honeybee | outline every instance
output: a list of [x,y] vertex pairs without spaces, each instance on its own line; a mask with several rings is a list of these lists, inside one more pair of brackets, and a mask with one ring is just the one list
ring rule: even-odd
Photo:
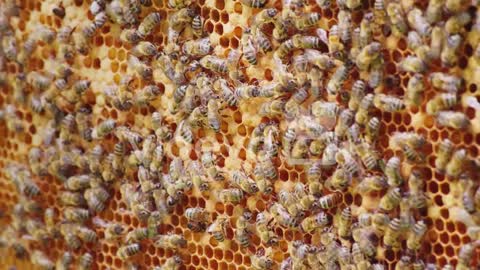
[[[352,15],[350,11],[343,9],[341,10],[340,10],[337,16],[338,20],[338,28],[340,36],[340,40],[345,43],[345,44],[350,42],[351,38],[352,20]],[[347,2],[353,2],[358,0],[347,0]]]
[[329,0],[317,0],[315,1],[318,6],[323,9],[327,9],[330,8],[331,4],[331,1]]
[[420,105],[422,101],[422,97],[425,87],[425,85],[423,79],[423,75],[416,73],[409,79],[407,86],[407,88],[405,94],[405,104],[409,106],[414,106],[412,105],[418,106]]
[[465,8],[469,6],[469,2],[467,1],[461,0],[463,1],[456,1],[448,0],[446,1],[445,2],[445,10],[450,13],[453,14],[459,13],[460,11],[465,10]]
[[257,63],[257,50],[253,42],[253,39],[251,34],[250,33],[250,29],[246,29],[248,30],[245,30],[242,36],[241,41],[244,59],[251,65],[256,65]]
[[128,29],[123,29],[121,33],[120,34],[120,39],[121,41],[132,45],[138,43],[141,39],[138,33],[135,29],[130,29],[126,28]]
[[331,57],[326,54],[318,52],[318,51],[310,49],[306,49],[305,52],[304,57],[311,63],[316,66],[321,70],[328,70],[332,69],[335,65],[335,63]]
[[298,226],[298,222],[299,222],[296,217],[291,216],[289,213],[282,205],[278,203],[274,203],[270,208],[270,212],[273,216],[277,223],[284,227],[290,228],[294,228]]
[[373,104],[375,96],[372,94],[366,94],[368,95],[364,96],[360,103],[356,114],[355,115],[355,122],[361,125],[363,125],[367,123],[369,116],[368,118],[369,110],[373,107],[374,103]]
[[297,135],[296,134],[295,128],[291,127],[290,127],[286,129],[284,134],[282,137],[282,147],[286,152],[290,152]]
[[298,138],[293,145],[292,149],[290,154],[291,158],[296,159],[301,159],[306,157],[308,153],[309,149],[309,145],[311,140],[307,138],[301,137],[303,138]]
[[68,206],[82,206],[86,204],[86,202],[81,193],[75,192],[64,191],[60,193],[59,199],[62,204]]
[[43,218],[45,225],[45,227],[49,235],[56,237],[59,234],[58,229],[55,228],[55,213],[53,208],[46,208],[44,212]]
[[445,33],[444,34],[444,29],[438,26],[434,26],[431,34],[430,49],[432,58],[439,58],[441,53],[444,41],[444,37]]
[[294,24],[297,29],[301,31],[305,31],[304,30],[309,28],[315,26],[320,19],[321,17],[319,13],[313,12],[311,13],[306,13],[296,17],[294,21]]
[[31,259],[32,264],[42,269],[49,269],[47,270],[55,269],[55,265],[43,252],[38,250],[34,250],[31,255],[30,261]]
[[217,91],[221,91],[223,98],[228,105],[229,106],[237,106],[238,102],[238,99],[234,92],[228,85],[226,80],[222,79],[218,79],[214,84],[214,87],[217,87]]
[[149,80],[153,77],[153,72],[152,68],[140,60],[135,56],[133,55],[129,55],[128,62],[129,66],[135,71],[145,80]]
[[105,239],[108,240],[113,240],[118,239],[124,234],[124,230],[123,226],[120,225],[115,223],[110,223],[112,224],[108,224],[105,229]]
[[454,145],[453,144],[450,140],[446,139],[444,139],[444,140],[440,142],[435,163],[435,167],[437,171],[443,172],[445,169],[449,161],[454,149]]
[[255,182],[254,180],[249,177],[243,172],[237,170],[233,172],[232,177],[232,183],[240,188],[245,192],[250,194],[258,192],[258,187]]
[[427,230],[427,228],[426,224],[422,221],[419,221],[412,227],[407,239],[407,248],[412,251],[418,251],[421,246],[421,241]]
[[143,39],[152,32],[152,31],[156,26],[160,24],[162,17],[160,13],[156,12],[152,12],[145,17],[140,24],[137,29],[136,32],[141,39]]
[[399,218],[393,218],[388,225],[388,227],[386,228],[383,240],[384,245],[388,248],[397,248],[400,246],[400,242],[401,226],[401,222]]
[[251,258],[252,269],[259,270],[267,270],[271,269],[273,265],[273,261],[270,257],[271,252],[271,248],[267,248],[267,250],[260,250],[254,255]]
[[352,253],[351,251],[353,263],[354,262],[357,266],[357,270],[361,270],[371,269],[371,263],[367,260],[366,259],[358,243],[353,243],[352,248]]
[[[292,39],[288,39],[280,44],[274,53],[274,57],[278,59],[283,60],[287,57],[294,48],[294,44]],[[274,30],[274,39],[275,37],[275,29],[277,29],[276,27]]]
[[97,27],[95,23],[93,22],[89,22],[85,24],[84,24],[82,28],[81,29],[81,34],[86,42],[89,42],[95,34],[97,30]]
[[155,85],[148,85],[141,89],[140,91],[136,92],[134,98],[133,98],[135,105],[139,106],[140,107],[147,106],[151,103],[150,102],[154,101],[161,92],[159,87]]
[[201,167],[200,163],[198,161],[194,161],[189,164],[188,168],[188,172],[192,180],[193,185],[198,188],[201,192],[209,190],[210,186],[210,185],[209,181],[207,181],[202,168]]
[[179,270],[183,263],[183,261],[181,257],[177,255],[174,255],[166,260],[161,267],[154,267],[153,270]]
[[300,110],[300,106],[308,97],[308,93],[305,87],[301,87],[303,88],[298,89],[285,104],[284,108],[286,116],[294,118],[298,114]]
[[283,112],[286,102],[280,99],[275,99],[262,104],[259,110],[259,114],[263,116],[267,116],[272,117],[277,116],[283,114]]
[[73,255],[69,252],[64,252],[61,257],[58,258],[55,265],[55,269],[60,270],[66,270],[70,268],[70,266],[73,262]]
[[248,247],[250,244],[250,238],[251,232],[248,227],[252,215],[249,211],[244,211],[242,215],[237,219],[236,223],[235,236],[235,240],[239,243],[241,247]]
[[194,40],[188,41],[184,43],[182,49],[184,53],[193,57],[201,57],[206,55],[210,52],[211,48],[210,38],[206,37],[205,38]]
[[325,182],[325,186],[332,190],[345,190],[347,187],[349,183],[351,178],[351,174],[349,174],[344,167],[341,167],[337,168],[330,178]]
[[425,11],[425,18],[427,22],[433,25],[433,24],[437,22],[442,18],[443,10],[443,9],[445,2],[444,0],[432,0],[434,1],[429,1],[428,5]]
[[134,244],[129,244],[121,246],[117,251],[116,256],[123,260],[127,260],[130,257],[135,255],[139,253],[141,248],[140,244],[136,243],[132,243]]
[[371,43],[362,48],[355,60],[355,62],[357,66],[360,70],[368,70],[371,65],[380,57],[381,45],[380,43],[376,42],[371,42]]
[[228,69],[227,66],[227,62],[223,59],[210,55],[207,55],[200,59],[200,65],[204,68],[219,73],[227,73]]
[[407,39],[408,45],[415,53],[425,64],[430,64],[434,56],[429,47],[429,46],[424,44],[422,38],[418,33],[414,31],[410,31],[408,34]]
[[364,15],[362,20],[360,23],[359,40],[359,44],[360,48],[363,48],[372,42],[373,36],[373,30],[374,30],[371,26],[374,19],[374,18],[371,13],[369,13]]
[[92,173],[96,173],[100,172],[101,158],[102,160],[103,152],[103,148],[99,145],[95,145],[97,146],[93,147],[87,157],[89,165],[89,168]]
[[300,34],[296,34],[291,38],[293,45],[294,48],[301,49],[319,49],[322,45],[323,43],[319,37],[313,36],[305,36]]
[[406,107],[402,99],[392,96],[379,93],[380,94],[375,94],[373,101],[374,106],[381,110],[383,110],[389,112],[394,112],[402,110]]
[[400,37],[404,36],[407,33],[408,27],[405,21],[405,17],[406,17],[399,3],[389,3],[387,6],[386,11],[391,23],[392,32],[395,36]]
[[405,57],[399,65],[400,69],[407,72],[416,73],[424,73],[427,67],[426,65],[420,57],[408,55],[410,56]]
[[286,210],[292,217],[303,217],[304,215],[303,210],[300,205],[299,202],[298,197],[294,194],[285,190],[281,190],[278,194],[279,199],[278,200],[279,202]]
[[155,45],[147,41],[140,41],[132,48],[131,52],[134,56],[139,57],[150,57],[156,55],[158,51]]
[[368,81],[368,85],[372,88],[374,88],[379,87],[382,83],[384,79],[384,72],[383,74],[384,66],[384,62],[383,58],[378,58],[378,61],[374,62],[371,67],[370,70]]
[[339,110],[338,105],[334,102],[315,101],[317,102],[312,103],[311,108],[312,115],[313,115],[320,118],[328,117],[326,118],[335,118]]
[[157,247],[167,249],[172,249],[174,250],[185,247],[187,243],[186,239],[181,235],[170,233],[162,235],[158,235],[155,239],[154,245]]
[[81,225],[76,225],[78,226],[73,226],[73,230],[74,230],[76,236],[80,238],[83,242],[88,243],[93,243],[97,241],[97,235],[95,231],[90,229],[86,227]]
[[444,93],[436,95],[433,99],[432,99],[427,102],[426,108],[426,112],[429,114],[434,115],[438,113],[438,112],[446,109],[450,109],[455,106],[456,106],[458,102],[456,94],[450,93]]
[[37,72],[29,72],[26,78],[27,83],[29,84],[40,91],[45,91],[50,85],[52,81],[51,78],[48,77]]
[[437,124],[441,126],[449,127],[455,129],[465,129],[470,125],[470,121],[468,117],[462,112],[452,111],[442,111],[437,113],[436,120]]
[[348,108],[353,111],[357,111],[358,108],[365,95],[365,90],[366,86],[365,82],[361,80],[358,80],[353,83],[351,91],[350,98],[348,102]]
[[412,263],[412,270],[422,270],[427,269],[425,264],[423,260],[422,259],[418,259]]
[[465,269],[469,269],[468,268],[469,265],[470,267],[473,256],[476,247],[478,247],[478,241],[475,242],[466,244],[461,246],[459,250],[458,256],[459,260],[459,264],[464,265]]
[[423,163],[425,160],[425,156],[409,145],[407,144],[406,144],[402,146],[402,149],[404,153],[404,157],[406,157],[406,160],[412,163]]
[[249,7],[254,8],[262,8],[266,5],[267,1],[268,0],[241,0],[241,3]]
[[466,161],[467,159],[467,154],[465,150],[463,149],[459,149],[453,153],[450,160],[446,166],[445,169],[447,175],[454,178],[459,176],[463,169]]
[[318,202],[320,207],[323,209],[328,209],[332,208],[336,206],[341,202],[342,198],[342,197],[341,193],[336,192],[326,195],[325,195],[319,198]]
[[450,92],[458,92],[462,86],[463,84],[463,79],[454,75],[450,75],[443,73],[439,72],[435,72],[430,74],[429,79],[432,86],[436,88]]
[[42,151],[39,147],[32,147],[29,151],[28,155],[28,159],[30,167],[33,173],[37,175],[44,175],[47,173],[46,169],[42,163],[43,152]]
[[160,53],[155,57],[155,61],[153,63],[154,66],[159,68],[165,75],[169,80],[178,85],[182,84],[183,80],[179,79],[176,72],[173,64],[170,58],[167,54],[163,53]]
[[225,230],[229,220],[228,216],[224,215],[219,215],[212,224],[208,227],[207,232],[211,234],[215,240],[219,242],[223,242],[225,239]]
[[96,187],[98,188],[91,188],[86,190],[84,194],[85,199],[90,210],[97,212],[102,212],[105,208],[105,201],[109,198],[109,194],[106,190],[101,187]]
[[414,8],[408,12],[407,16],[407,20],[410,26],[418,32],[421,36],[425,37],[429,36],[432,30],[432,28],[429,23],[423,15],[421,10],[417,8]]
[[271,228],[271,222],[273,221],[273,217],[272,216],[269,212],[264,211],[262,212],[257,214],[256,223],[256,230],[259,237],[262,242],[268,245],[276,245],[278,242],[278,238],[275,233]]
[[11,61],[16,61],[18,55],[17,42],[12,32],[9,32],[3,36],[2,41],[2,46],[4,54],[7,59]]
[[386,175],[388,180],[388,184],[395,187],[399,186],[403,183],[403,179],[400,173],[400,169],[401,163],[399,158],[395,156],[393,156],[388,160],[384,170],[385,174]]
[[63,216],[67,221],[77,223],[82,223],[86,221],[90,216],[90,212],[86,209],[75,207],[66,207],[63,211]]
[[381,124],[379,119],[376,117],[372,117],[367,124],[366,128],[365,139],[368,143],[372,144],[373,143],[376,141],[379,135],[380,127]]
[[191,26],[192,28],[193,34],[198,38],[203,36],[203,20],[202,16],[198,15],[195,15],[192,20]]
[[311,233],[313,232],[317,229],[325,227],[328,223],[329,221],[327,215],[323,212],[319,212],[318,214],[310,216],[306,218],[302,221],[300,225],[303,231],[307,233]]
[[227,203],[238,204],[244,197],[243,191],[241,189],[235,188],[231,188],[229,189],[222,189],[219,193],[219,198],[223,203]]
[[190,0],[168,0],[168,7],[175,9],[181,9],[186,7],[190,5],[193,2]]
[[388,215],[383,213],[378,212],[378,213],[373,214],[371,218],[371,224],[373,229],[377,232],[383,234],[390,221],[390,219]]
[[[379,157],[376,151],[373,150],[369,144],[364,142],[355,146],[356,153],[359,155],[361,160],[365,167],[369,170],[373,170],[378,167]],[[375,119],[377,118],[373,118],[371,119]]]
[[147,220],[147,237],[150,238],[157,236],[158,232],[158,227],[162,222],[164,217],[167,213],[165,209],[157,208],[159,210],[151,212],[150,215]]
[[[74,32],[72,35],[74,50],[81,54],[82,55],[87,55],[90,49],[90,41],[84,33],[84,31],[79,32]],[[66,58],[69,58],[68,51],[66,51],[65,53]],[[67,47],[65,47],[66,50],[70,49]]]
[[402,145],[407,144],[414,148],[418,148],[423,146],[426,142],[425,138],[421,135],[413,132],[396,132],[391,136],[390,141],[390,146],[393,148],[401,148]]
[[328,44],[329,53],[333,56],[338,59],[343,59],[344,47],[343,43],[341,41],[340,30],[339,26],[335,24],[330,27],[330,29],[328,37]]
[[84,189],[89,187],[90,185],[90,181],[91,179],[89,175],[76,175],[68,178],[66,182],[64,183],[65,187],[66,188],[72,191],[76,191]]
[[446,67],[452,67],[456,65],[458,60],[458,51],[462,43],[463,39],[461,35],[457,34],[453,35],[447,36],[445,43],[446,43],[440,55],[440,58],[442,62],[442,65]]
[[194,137],[194,136],[191,125],[186,122],[187,121],[182,121],[179,126],[178,129],[180,136],[188,143],[193,143]]
[[72,232],[66,232],[61,230],[61,232],[64,238],[66,244],[68,248],[75,250],[79,249],[81,245],[81,240]]
[[207,220],[209,217],[209,213],[203,208],[198,207],[195,207],[191,208],[187,208],[185,211],[185,217],[190,220],[200,222],[207,221]]
[[110,133],[114,130],[116,125],[116,121],[112,119],[107,119],[105,120],[93,128],[92,133],[92,138],[95,139],[100,139],[104,137]]
[[461,32],[465,25],[466,25],[471,22],[472,18],[470,14],[466,11],[464,11],[452,16],[446,21],[445,26],[445,32],[450,35],[453,34],[457,34]]
[[127,233],[125,240],[126,238],[126,243],[132,243],[139,242],[143,240],[148,238],[148,229],[146,228],[137,228]]
[[220,114],[218,113],[219,107],[218,103],[215,99],[211,99],[208,101],[207,108],[207,119],[210,126],[215,132],[219,132],[220,131],[220,127],[221,121]]
[[402,196],[399,188],[391,188],[381,199],[379,203],[379,208],[384,211],[390,211],[397,207],[400,203]]

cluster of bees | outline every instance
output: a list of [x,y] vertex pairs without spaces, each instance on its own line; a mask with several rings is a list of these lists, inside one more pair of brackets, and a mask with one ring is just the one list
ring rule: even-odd
[[[18,115],[16,106],[29,108],[35,114],[48,119],[41,145],[30,147],[25,163],[13,162],[6,166],[5,175],[17,189],[19,201],[13,208],[11,224],[2,234],[1,245],[11,247],[19,259],[29,257],[32,263],[44,269],[91,269],[95,259],[90,252],[74,255],[83,245],[105,241],[119,245],[117,255],[131,270],[141,267],[130,261],[151,241],[155,247],[174,251],[174,255],[152,269],[174,270],[183,267],[182,253],[188,244],[183,234],[158,231],[174,210],[195,194],[223,204],[242,205],[251,197],[269,196],[268,208],[262,211],[246,208],[237,219],[224,214],[218,215],[198,206],[183,209],[189,231],[208,234],[219,243],[234,241],[251,255],[251,269],[384,269],[384,252],[392,250],[401,252],[394,269],[435,269],[435,265],[423,261],[422,244],[428,228],[425,218],[430,199],[425,193],[425,176],[420,168],[428,166],[422,150],[429,144],[423,136],[414,132],[397,132],[390,137],[389,147],[398,154],[385,160],[377,148],[382,122],[379,112],[398,113],[425,105],[425,113],[435,118],[436,125],[464,131],[471,128],[470,118],[458,109],[465,82],[462,77],[446,72],[459,64],[459,55],[470,32],[480,32],[479,1],[433,0],[424,5],[409,1],[374,0],[372,11],[363,9],[365,4],[360,0],[317,1],[284,0],[279,8],[265,0],[240,0],[244,8],[254,10],[252,20],[244,27],[239,48],[231,48],[226,57],[214,55],[215,44],[204,28],[204,20],[193,0],[168,0],[168,13],[156,12],[149,0],[94,0],[88,5],[92,18],[74,26],[65,25],[57,31],[41,24],[22,41],[9,22],[21,12],[13,0],[0,7],[0,85],[11,90],[8,104],[0,110],[0,119],[9,131],[20,134],[27,131],[24,122]],[[95,92],[104,98],[105,104],[121,112],[154,107],[161,99],[169,104],[146,116],[148,129],[125,125],[112,118],[94,121],[93,108],[86,94],[93,91],[91,81],[75,72],[74,58],[91,52],[93,36],[106,24],[120,26],[119,39],[128,47],[128,69],[118,84],[109,85]],[[203,142],[198,133],[202,128],[212,134],[221,132],[226,111],[251,107],[263,119],[252,129],[247,145],[248,159],[233,170],[219,165],[216,150],[195,149],[198,160],[184,160],[169,151],[173,141],[191,146]],[[437,172],[461,183],[463,208],[480,224],[480,186],[476,178],[480,163],[445,138],[440,144],[435,162]],[[410,52],[395,68],[410,76],[402,97],[387,92],[391,89],[401,87],[398,76],[386,74],[383,45],[387,38],[405,39]],[[142,226],[132,229],[94,216],[105,210],[115,188],[119,190],[127,212],[137,217]],[[319,243],[296,240],[288,243],[288,254],[281,264],[274,261],[273,252],[282,240],[275,231],[277,227],[309,234],[321,234]],[[64,185],[58,196],[60,212],[39,202],[41,191],[37,182],[49,175]],[[30,57],[40,45],[55,48],[54,69],[32,71]],[[456,269],[471,269],[473,255],[480,244],[480,232],[478,228],[471,242],[460,247]],[[306,172],[306,180],[278,187],[280,163],[301,168]],[[267,61],[273,61],[272,81],[251,82],[247,70]],[[378,199],[375,210],[344,205],[344,195],[349,192]],[[41,250],[51,239],[64,239],[67,250],[56,260]],[[326,29],[319,27],[324,11],[338,8],[337,23]],[[147,41],[164,28],[167,35],[165,45]],[[52,14],[62,20],[67,14],[61,3],[51,9]],[[477,38],[473,46],[472,61],[480,62],[480,46]],[[255,233],[264,247],[252,252],[252,238]],[[424,94],[431,87],[440,93],[424,102]],[[7,63],[17,65],[18,74],[11,74],[4,69]],[[26,243],[39,244],[32,251]],[[233,229],[233,236],[226,235],[228,229]],[[407,177],[405,167],[413,168]],[[454,269],[451,264],[441,269]]]

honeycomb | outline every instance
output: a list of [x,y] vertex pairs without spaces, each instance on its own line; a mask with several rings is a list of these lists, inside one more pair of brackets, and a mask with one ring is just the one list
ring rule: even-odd
[[[1,269],[445,269],[475,269],[480,266],[480,158],[480,25],[478,0],[415,1],[363,1],[169,0],[58,1],[2,0],[0,7],[0,169]],[[274,48],[263,50],[260,37]]]

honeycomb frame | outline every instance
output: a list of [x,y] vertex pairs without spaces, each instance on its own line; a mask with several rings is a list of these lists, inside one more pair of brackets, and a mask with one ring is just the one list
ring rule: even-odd
[[[211,151],[216,155],[216,167],[227,175],[223,182],[212,181],[210,191],[204,192],[193,186],[158,227],[158,235],[173,233],[184,235],[187,245],[177,250],[154,247],[152,238],[140,241],[142,251],[123,261],[117,254],[122,241],[106,241],[104,223],[119,223],[128,231],[147,226],[146,221],[139,219],[129,208],[119,188],[125,182],[138,185],[138,168],[128,167],[123,175],[103,184],[111,196],[105,203],[105,209],[85,222],[85,226],[95,231],[98,239],[95,243],[82,243],[82,247],[71,251],[77,264],[82,253],[89,252],[95,258],[91,269],[125,269],[136,263],[140,269],[152,269],[177,254],[183,259],[181,269],[252,269],[252,258],[270,249],[274,269],[280,269],[280,265],[290,257],[293,243],[297,240],[309,245],[321,246],[323,232],[320,228],[311,233],[302,232],[299,228],[289,228],[276,224],[272,230],[280,241],[274,247],[262,242],[256,232],[254,219],[259,213],[269,210],[283,189],[291,191],[296,183],[308,183],[307,166],[290,164],[281,151],[272,160],[278,175],[272,183],[274,194],[248,194],[237,204],[220,202],[216,192],[231,187],[232,171],[244,171],[252,176],[261,159],[248,148],[258,125],[275,123],[283,135],[288,126],[299,119],[290,121],[283,116],[260,116],[260,107],[270,100],[259,96],[239,101],[239,106],[223,106],[218,133],[208,127],[194,130],[194,144],[188,143],[178,135],[181,117],[171,112],[171,105],[176,87],[159,67],[154,67],[152,80],[143,80],[128,62],[134,46],[120,39],[121,31],[127,28],[109,20],[92,35],[87,54],[75,53],[73,58],[65,62],[74,69],[73,80],[90,80],[89,88],[73,104],[59,98],[56,106],[66,114],[75,114],[80,106],[91,107],[91,122],[94,128],[107,119],[114,119],[117,127],[125,125],[145,138],[155,132],[151,120],[153,112],[162,112],[163,124],[175,132],[172,139],[163,142],[165,154],[161,170],[166,175],[173,160],[200,161],[202,152]],[[414,219],[423,219],[428,228],[419,251],[412,259],[417,258],[441,268],[448,264],[458,266],[460,248],[470,243],[475,246],[469,267],[478,267],[480,255],[479,204],[472,214],[466,211],[462,199],[465,182],[457,176],[451,177],[435,168],[440,143],[447,138],[452,142],[455,150],[465,149],[469,167],[465,166],[473,186],[478,189],[478,178],[480,142],[480,46],[480,23],[478,1],[473,1],[468,7],[443,15],[446,20],[461,12],[469,13],[472,19],[458,31],[464,40],[459,48],[456,66],[444,67],[438,58],[430,63],[424,77],[436,71],[457,76],[463,79],[463,87],[456,92],[458,103],[450,110],[464,113],[470,123],[467,129],[456,129],[439,125],[435,116],[427,113],[427,103],[443,91],[436,88],[426,79],[421,103],[396,112],[389,112],[373,107],[368,115],[381,120],[378,140],[372,145],[386,163],[393,156],[402,157],[401,175],[405,180],[416,169],[425,180],[425,194],[428,199],[428,208],[415,212]],[[39,39],[34,50],[22,64],[6,59],[3,51],[0,72],[6,76],[5,82],[0,83],[0,110],[6,114],[9,106],[15,108],[11,115],[0,117],[0,209],[2,214],[0,222],[5,228],[15,220],[14,206],[25,198],[8,176],[8,168],[13,164],[30,168],[29,153],[32,147],[43,147],[51,129],[52,115],[45,110],[37,114],[30,106],[15,99],[15,87],[23,82],[16,75],[23,73],[27,75],[35,71],[45,75],[57,68],[62,61],[59,55],[60,42],[56,40],[49,44]],[[250,7],[240,0],[197,0],[188,5],[203,18],[203,30],[212,47],[210,54],[225,60],[233,50],[241,50],[246,26],[251,26],[256,14],[267,8],[276,8],[280,17],[286,9],[282,1],[268,1],[263,9]],[[19,0],[17,14],[2,17],[11,28],[19,49],[40,24],[57,32],[63,26],[77,27],[74,33],[95,19],[90,9],[91,1],[75,0],[53,1]],[[394,86],[387,86],[387,76],[380,87],[369,87],[367,92],[376,95],[381,93],[403,97],[412,73],[401,70],[401,61],[416,54],[409,46],[407,38],[376,33],[372,40],[382,44],[383,70],[386,75],[392,75]],[[341,192],[341,200],[331,209],[323,209],[329,218],[329,226],[336,230],[339,211],[350,206],[355,222],[364,212],[375,213],[386,190],[361,195],[355,188],[361,179],[354,179],[349,187],[340,191],[324,189],[324,195]],[[252,65],[242,58],[238,67],[247,78],[241,85],[252,85],[258,88],[283,79],[274,52],[282,42],[273,41],[274,51],[258,55],[258,64]],[[120,86],[127,74],[133,76],[128,88],[135,94],[148,85],[156,84],[160,93],[145,106],[134,106],[128,110],[118,110],[104,90],[110,86]],[[53,208],[56,223],[60,224],[65,207],[59,203],[61,192],[66,190],[64,184],[50,173],[43,175],[32,174],[31,180],[40,188],[40,194],[30,199],[38,203],[42,209]],[[209,224],[222,214],[228,216],[224,242],[218,242],[209,233],[189,230],[185,209],[199,206],[210,213]],[[177,10],[161,0],[153,0],[152,6],[141,6],[138,21],[152,12],[159,12],[163,19],[144,40],[153,43],[159,52],[168,51],[168,20]],[[392,137],[398,132],[411,132],[423,136],[427,142],[420,149],[425,162],[417,164],[406,162],[402,151],[393,147]],[[336,2],[329,8],[321,8],[316,1],[306,1],[300,12],[318,12],[322,17],[303,34],[316,35],[316,29],[330,30],[332,26],[340,23],[337,17],[341,9]],[[55,238],[47,245],[23,236],[29,233],[17,232],[18,241],[24,244],[31,258],[33,250],[40,250],[54,262],[68,249],[62,237]],[[79,148],[80,155],[89,153],[94,146],[101,145],[106,153],[113,153],[115,144],[121,141],[113,132],[100,139],[84,140],[79,133],[73,132],[70,145]],[[237,223],[245,208],[253,213],[253,220],[247,223],[251,231],[249,248],[241,247],[235,238]],[[43,269],[24,259],[17,258],[12,249],[0,246],[4,255],[0,259],[0,268]],[[372,263],[381,264],[393,270],[405,253],[380,246]],[[300,107],[309,113],[311,104],[317,101],[336,103],[341,109],[349,107],[341,94],[332,95],[323,90],[321,98],[310,95]],[[350,10],[353,27],[359,27],[364,15],[373,10],[375,1],[359,1],[361,7]],[[342,87],[348,95],[355,79],[367,80],[369,73],[353,67]],[[26,100],[43,93],[34,87],[27,76],[24,87]],[[398,1],[403,9],[410,5],[423,11],[427,9],[429,1]],[[17,119],[23,124],[23,132],[12,130],[8,119]],[[211,78],[226,77],[204,67],[199,67]],[[192,36],[192,30],[188,26],[179,39],[183,42]],[[353,239],[336,238],[339,245],[351,247]],[[63,7],[66,15],[62,18],[51,12],[54,7]],[[322,170],[321,182],[328,179],[335,169]],[[271,39],[274,24],[264,25],[262,29]],[[28,218],[43,222],[43,214],[27,214]],[[2,13],[17,1],[5,0]],[[286,57],[298,56],[303,49],[296,49]],[[328,44],[322,44],[318,51],[328,53]],[[57,124],[53,137],[60,137],[62,132]],[[334,71],[326,71],[325,85]],[[388,213],[392,218],[397,216],[398,210]],[[154,59],[142,58],[153,65]],[[312,216],[318,209],[305,212]],[[448,0],[447,5],[461,1]],[[198,72],[188,79],[194,81]],[[135,152],[129,148],[127,152],[131,155]]]

